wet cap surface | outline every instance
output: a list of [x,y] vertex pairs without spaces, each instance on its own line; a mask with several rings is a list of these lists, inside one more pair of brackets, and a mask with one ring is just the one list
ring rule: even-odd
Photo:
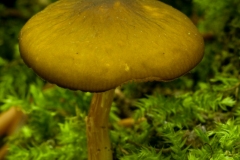
[[196,28],[188,18],[183,14],[170,6],[158,1],[149,0],[61,0],[52,4],[31,18],[22,29],[19,37],[20,51],[22,57],[25,63],[30,67],[42,78],[50,82],[66,88],[93,92],[97,92],[109,90],[129,81],[147,81],[151,80],[164,81],[172,80],[188,72],[200,62],[203,56],[204,41]]

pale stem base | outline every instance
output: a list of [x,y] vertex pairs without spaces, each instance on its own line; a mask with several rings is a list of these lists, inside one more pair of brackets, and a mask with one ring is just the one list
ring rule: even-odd
[[112,160],[112,152],[110,140],[109,135],[108,123],[109,121],[109,114],[114,94],[114,89],[108,91],[100,93],[94,93],[92,99],[87,119],[87,134],[88,154],[88,160]]

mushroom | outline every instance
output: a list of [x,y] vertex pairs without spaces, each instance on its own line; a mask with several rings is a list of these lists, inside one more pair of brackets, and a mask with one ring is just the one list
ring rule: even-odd
[[39,76],[48,81],[64,88],[75,90],[93,92],[93,95],[87,119],[88,154],[89,160],[108,160],[112,159],[112,154],[108,130],[108,119],[110,108],[113,98],[115,88],[130,81],[140,82],[151,81],[169,81],[177,78],[187,73],[199,63],[203,56],[204,43],[202,37],[188,17],[179,11],[161,2],[154,0],[60,0],[50,5],[30,19],[21,30],[19,40],[19,44],[21,56],[25,63],[35,71]]

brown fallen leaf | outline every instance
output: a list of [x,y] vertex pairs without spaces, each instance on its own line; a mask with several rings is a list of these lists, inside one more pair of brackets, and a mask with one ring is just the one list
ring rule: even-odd
[[[23,123],[26,118],[26,117],[22,111],[17,107],[11,107],[10,109],[6,111],[1,113],[0,116],[0,137],[10,136],[11,135],[15,132],[21,127]],[[2,145],[4,146],[0,146],[0,160],[4,159],[5,154],[6,156],[7,150],[7,144]]]
[[147,119],[143,117],[138,119],[139,120],[134,120],[136,119],[129,117],[131,118],[120,119],[122,120],[118,121],[118,124],[121,126],[127,127],[131,127],[136,124],[138,124],[146,120]]

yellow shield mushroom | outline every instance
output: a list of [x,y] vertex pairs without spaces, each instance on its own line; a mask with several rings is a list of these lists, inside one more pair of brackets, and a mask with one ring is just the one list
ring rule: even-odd
[[203,38],[189,18],[179,11],[170,6],[155,0],[60,0],[50,5],[30,19],[22,29],[19,38],[20,52],[23,60],[30,67],[41,77],[46,80],[59,86],[66,88],[91,92],[95,92],[91,104],[87,121],[88,147],[88,154],[89,160],[108,160],[112,159],[111,147],[108,132],[108,116],[115,88],[120,85],[132,81],[169,81],[177,78],[187,73],[199,63],[203,56],[204,45]]

